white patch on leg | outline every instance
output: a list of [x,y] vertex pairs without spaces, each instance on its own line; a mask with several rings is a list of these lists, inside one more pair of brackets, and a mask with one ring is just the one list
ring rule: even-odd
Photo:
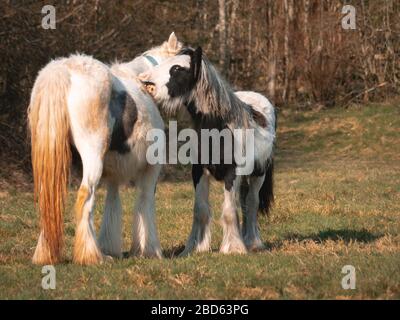
[[220,248],[220,252],[227,254],[236,253],[243,254],[247,252],[246,248],[243,242],[239,226],[238,216],[236,204],[236,194],[238,179],[235,179],[234,185],[230,191],[224,189],[224,200],[221,221],[222,219],[223,233],[223,238],[222,243]]
[[121,201],[120,201],[118,185],[109,182],[107,185],[107,192],[105,205],[105,209],[99,236],[99,245],[103,254],[118,258],[122,258],[122,212]]
[[155,166],[148,169],[149,173],[145,175],[137,181],[138,195],[136,202],[134,211],[133,232],[133,239],[131,251],[131,254],[137,256],[162,258],[162,252],[160,243],[158,237],[155,218],[155,188],[160,168]]

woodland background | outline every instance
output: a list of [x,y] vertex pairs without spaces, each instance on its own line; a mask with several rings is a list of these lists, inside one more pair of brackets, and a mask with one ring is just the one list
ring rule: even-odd
[[[81,1],[25,1],[1,0],[0,7],[0,180],[29,178],[30,164],[30,155],[26,129],[26,111],[32,86],[38,71],[53,58],[77,52],[83,52],[103,61],[130,60],[143,51],[166,40],[169,34],[174,30],[180,40],[193,46],[201,45],[209,57],[235,88],[263,92],[279,109],[292,108],[299,110],[345,107],[353,103],[384,100],[399,94],[400,68],[400,0],[357,0],[351,1],[329,0],[212,0],[164,1],[160,0],[116,1],[95,0]],[[41,9],[46,3],[56,6],[57,20],[56,30],[46,30],[41,27],[42,14]],[[357,30],[345,30],[341,28],[342,8],[346,3],[356,7]]]

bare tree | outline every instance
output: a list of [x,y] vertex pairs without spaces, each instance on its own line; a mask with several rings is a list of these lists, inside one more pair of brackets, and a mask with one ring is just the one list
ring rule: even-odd
[[253,49],[252,41],[253,43],[253,30],[254,2],[253,0],[249,0],[249,9],[248,30],[248,48],[247,63],[246,67],[247,71],[247,78],[251,76],[252,69]]
[[290,97],[291,81],[292,63],[291,56],[292,50],[291,45],[292,25],[294,17],[294,4],[293,0],[284,0],[285,23],[284,46],[284,55],[285,67],[284,82],[283,89],[282,98],[285,103],[289,102]]
[[[230,19],[228,33],[227,31],[228,43],[229,51],[227,59],[230,63],[232,60],[232,53],[235,47],[235,42],[237,26],[237,10],[239,6],[239,0],[233,0],[231,1],[232,5],[232,8],[230,14]],[[234,76],[230,79],[235,78],[234,74],[235,70],[234,71],[234,66],[231,62],[229,67],[229,70],[230,74]]]
[[310,55],[311,51],[311,47],[310,30],[310,25],[309,21],[310,13],[310,0],[303,0],[304,2],[304,15],[303,22],[304,28],[303,32],[304,38],[304,45],[306,57],[308,59]]
[[277,56],[277,33],[272,31],[275,29],[275,5],[274,0],[267,0],[267,25],[269,34],[268,49],[268,88],[267,86],[268,95],[272,102],[275,102],[276,92],[276,78]]
[[220,55],[219,59],[219,63],[223,74],[226,75],[227,57],[227,43],[226,10],[226,4],[225,0],[218,0],[219,8],[219,21],[218,25],[219,37],[219,55]]

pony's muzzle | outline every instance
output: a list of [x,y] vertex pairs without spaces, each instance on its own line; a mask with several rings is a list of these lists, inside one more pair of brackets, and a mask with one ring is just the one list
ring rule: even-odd
[[142,84],[145,90],[150,94],[154,96],[156,87],[154,82],[148,81],[150,75],[148,75],[150,74],[145,72],[138,75],[138,79]]

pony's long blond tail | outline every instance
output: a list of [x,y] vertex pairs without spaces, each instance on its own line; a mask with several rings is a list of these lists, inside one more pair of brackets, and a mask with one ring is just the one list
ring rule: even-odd
[[63,239],[63,212],[66,199],[71,157],[71,153],[69,136],[70,124],[67,105],[67,96],[70,85],[70,79],[68,70],[56,60],[47,66],[39,73],[34,85],[28,110],[28,117],[31,136],[33,179],[34,177],[34,197],[40,216],[40,223],[41,231],[38,242],[32,261],[36,264],[53,264],[58,262],[62,259]]

